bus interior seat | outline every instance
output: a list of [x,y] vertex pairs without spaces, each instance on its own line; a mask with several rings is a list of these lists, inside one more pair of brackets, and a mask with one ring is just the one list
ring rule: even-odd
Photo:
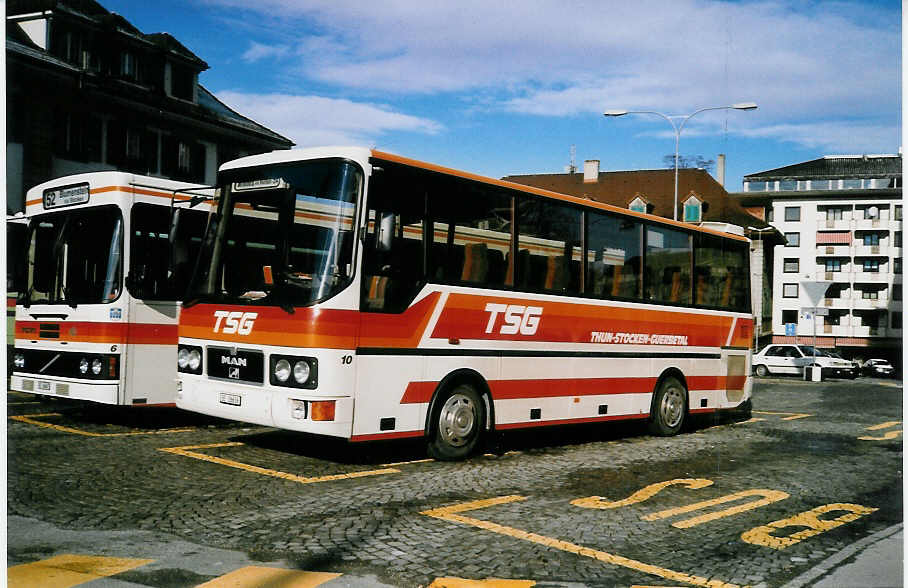
[[546,270],[544,284],[544,289],[551,291],[561,291],[565,288],[564,269],[564,256],[551,256],[546,258]]
[[707,267],[698,267],[696,271],[695,298],[695,304],[700,305],[708,304],[707,297],[708,288],[711,270]]
[[461,275],[461,281],[476,283],[483,282],[486,278],[488,271],[488,263],[487,252],[488,246],[484,243],[473,243],[465,246],[463,269]]

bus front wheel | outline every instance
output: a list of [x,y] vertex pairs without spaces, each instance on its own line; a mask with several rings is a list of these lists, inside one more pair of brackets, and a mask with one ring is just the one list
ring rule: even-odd
[[428,448],[429,454],[436,459],[447,461],[460,460],[470,455],[478,446],[485,420],[485,406],[481,397],[471,385],[462,383],[455,386],[448,393],[443,393],[436,403],[431,422],[432,426]]
[[652,416],[650,422],[650,431],[654,434],[662,436],[669,436],[677,434],[681,430],[687,410],[687,390],[678,378],[670,376],[660,382],[654,395]]

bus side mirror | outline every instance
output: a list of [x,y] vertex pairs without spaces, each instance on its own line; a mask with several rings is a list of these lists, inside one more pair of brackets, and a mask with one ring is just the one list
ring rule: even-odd
[[376,241],[378,251],[391,251],[395,226],[395,214],[391,211],[380,215],[379,220],[378,233]]

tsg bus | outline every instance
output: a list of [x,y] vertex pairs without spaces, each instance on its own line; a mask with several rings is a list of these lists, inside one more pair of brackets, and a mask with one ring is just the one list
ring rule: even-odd
[[180,320],[177,407],[215,416],[359,441],[426,436],[432,456],[454,460],[472,453],[483,435],[494,430],[647,418],[656,434],[677,434],[688,414],[749,407],[752,318],[749,306],[748,242],[745,238],[361,148],[328,148],[270,153],[236,160],[220,167],[216,203]]
[[194,196],[201,200],[201,192],[195,185],[119,172],[95,172],[64,177],[33,187],[26,195],[26,217],[28,221],[26,277],[16,305],[15,339],[11,390],[118,405],[173,404],[177,334],[178,299],[184,294],[191,273],[190,260],[197,253],[206,220],[207,203],[192,210],[171,207],[172,202],[187,207]]

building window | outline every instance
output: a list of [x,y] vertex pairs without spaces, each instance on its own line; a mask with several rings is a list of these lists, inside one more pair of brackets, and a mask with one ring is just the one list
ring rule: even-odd
[[891,327],[894,329],[902,329],[902,311],[895,311],[891,313]]
[[841,259],[827,259],[825,262],[825,272],[841,272]]
[[896,274],[902,274],[902,258],[898,257],[893,259],[893,272]]
[[784,261],[783,271],[786,273],[795,273],[799,272],[799,258],[785,258]]
[[138,77],[138,71],[136,58],[135,54],[128,52],[121,53],[120,68],[120,74],[123,78],[135,81]]
[[780,180],[779,183],[779,191],[793,191],[797,190],[797,180]]
[[640,197],[636,197],[628,206],[629,210],[642,213],[647,213],[647,203],[644,199]]
[[863,235],[863,246],[879,246],[879,233],[868,233]]
[[874,219],[880,219],[880,211],[878,207],[874,206],[869,206],[863,209],[864,214],[863,217],[865,220]]
[[863,271],[866,273],[878,273],[880,268],[880,261],[875,259],[865,259],[863,262]]
[[893,301],[902,301],[902,284],[894,284],[892,287],[892,297],[891,295]]
[[902,220],[902,205],[895,205],[894,210],[894,220]]
[[171,67],[171,96],[185,100],[194,101],[194,89],[196,82],[196,75],[191,69],[173,64]]
[[767,183],[764,181],[750,181],[746,183],[748,193],[749,192],[766,191],[767,189]]
[[830,190],[830,180],[826,179],[827,180],[811,180],[811,188],[814,190]]
[[800,232],[789,232],[784,234],[785,238],[787,242],[786,246],[791,247],[799,247],[800,243]]
[[774,210],[772,206],[766,208],[765,216],[766,218],[766,222],[771,223],[773,222],[774,218]]
[[843,182],[843,189],[860,189],[862,186],[862,179],[845,179]]
[[794,221],[800,221],[800,207],[785,207],[785,221],[793,222]]
[[826,219],[833,221],[842,220],[843,209],[839,208],[830,208],[826,210]]
[[895,231],[894,233],[893,242],[893,246],[898,248],[902,247],[902,231]]
[[701,217],[702,206],[700,200],[693,196],[692,196],[684,202],[684,222],[701,222]]
[[782,310],[782,324],[797,323],[798,321],[798,310]]
[[171,136],[164,138],[162,146],[162,173],[170,178],[188,181],[203,182],[205,177],[206,154],[204,145],[187,140]]
[[55,155],[65,159],[84,162],[100,162],[101,158],[102,132],[102,121],[95,116],[76,112],[70,113],[58,112],[55,118],[54,130],[55,134]]
[[799,293],[799,288],[798,284],[794,283],[787,283],[783,285],[783,298],[798,298]]
[[875,300],[879,298],[879,290],[862,290],[862,299]]

